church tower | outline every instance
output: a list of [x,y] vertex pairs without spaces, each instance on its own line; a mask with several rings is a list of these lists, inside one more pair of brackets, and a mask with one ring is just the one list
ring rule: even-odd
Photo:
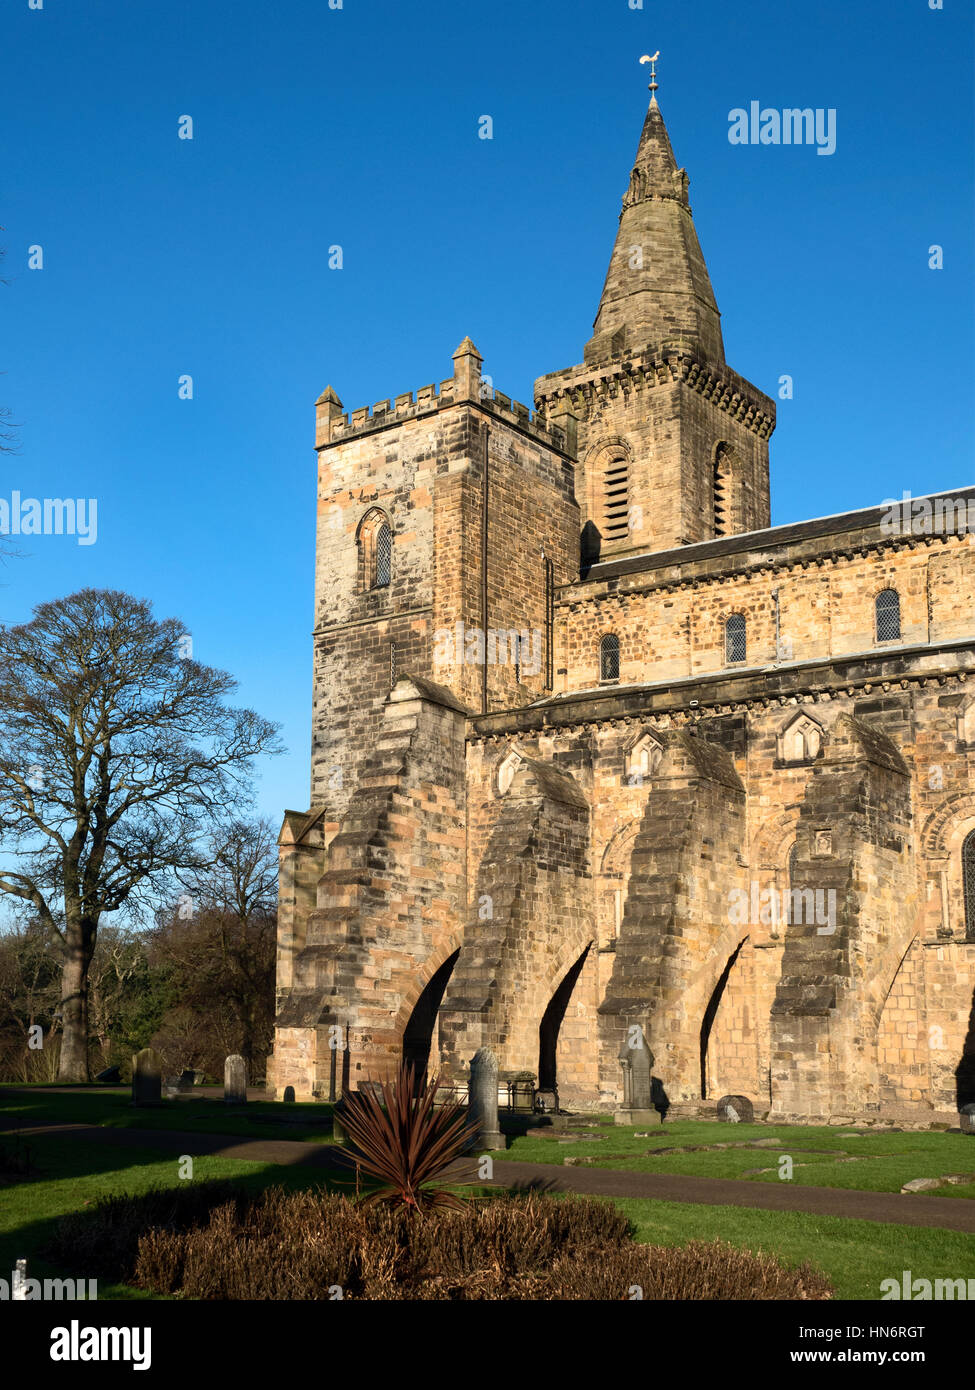
[[647,110],[594,325],[581,365],[538,378],[535,389],[538,408],[555,419],[573,415],[578,422],[577,496],[583,519],[582,548],[584,569],[596,562],[696,543],[769,526],[768,441],[775,424],[775,403],[726,365],[719,313],[690,210],[687,172],[678,166],[655,94]]

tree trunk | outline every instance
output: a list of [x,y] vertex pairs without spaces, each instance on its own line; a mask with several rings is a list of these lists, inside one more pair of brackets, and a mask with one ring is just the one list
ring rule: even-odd
[[88,973],[92,952],[85,949],[82,933],[75,934],[69,927],[67,944],[62,974],[61,1006],[62,1014],[62,1042],[58,1078],[60,1082],[86,1082],[90,1080],[88,1062]]

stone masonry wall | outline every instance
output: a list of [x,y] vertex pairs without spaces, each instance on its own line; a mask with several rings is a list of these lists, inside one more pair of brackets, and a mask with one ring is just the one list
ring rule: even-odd
[[399,1062],[406,1025],[425,985],[461,943],[466,901],[465,848],[464,713],[447,691],[416,678],[399,681],[386,703],[382,728],[371,757],[364,761],[350,805],[327,852],[325,871],[318,885],[317,908],[308,915],[304,947],[293,960],[293,983],[279,1004],[272,1074],[276,1089],[293,1084],[298,1098],[335,1094],[341,1085],[384,1076]]
[[[594,940],[589,853],[589,808],[583,793],[570,777],[526,757],[503,797],[493,803],[491,824],[476,871],[463,948],[448,985],[440,1017],[440,1038],[445,1060],[453,1075],[461,1075],[477,1048],[488,1045],[498,1053],[504,1070],[539,1073],[540,1028],[547,1006],[568,972],[579,962]],[[594,1101],[596,1093],[595,1037],[589,1034],[568,1068],[567,1096]],[[585,1020],[576,1019],[570,1030],[582,1045]],[[589,1018],[594,1019],[595,998],[591,998]]]
[[[784,555],[775,569],[754,554],[742,565],[739,557],[685,564],[673,573],[664,570],[643,576],[631,574],[608,585],[575,586],[562,593],[559,604],[558,687],[569,692],[599,684],[599,642],[607,631],[621,636],[621,682],[666,681],[730,669],[725,648],[725,622],[734,612],[745,616],[747,647],[743,668],[819,660],[841,655],[959,639],[961,635],[955,603],[935,605],[934,596],[950,573],[957,595],[975,590],[975,549],[957,536],[926,545],[919,542],[869,550],[866,554],[841,554],[813,565]],[[891,587],[900,594],[901,640],[879,644],[875,635],[875,599],[880,590]],[[778,651],[776,645],[776,590],[779,602]]]

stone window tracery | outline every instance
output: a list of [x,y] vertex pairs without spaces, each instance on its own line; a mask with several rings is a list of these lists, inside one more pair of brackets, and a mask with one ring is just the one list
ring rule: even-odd
[[392,551],[392,530],[384,513],[376,507],[367,512],[360,523],[357,535],[358,553],[358,587],[361,592],[389,587],[391,581]]
[[627,784],[633,786],[642,786],[650,781],[662,758],[663,752],[661,745],[651,734],[645,733],[639,737],[627,754],[625,761],[625,779]]
[[781,732],[778,737],[778,760],[787,763],[802,763],[810,761],[817,757],[822,747],[823,731],[815,720],[804,714],[797,714]]
[[499,795],[506,795],[523,760],[521,754],[516,750],[511,750],[499,764],[497,774],[497,787]]

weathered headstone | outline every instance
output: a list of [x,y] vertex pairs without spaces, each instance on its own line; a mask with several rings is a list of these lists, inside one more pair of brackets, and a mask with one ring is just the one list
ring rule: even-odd
[[497,1058],[489,1048],[480,1048],[471,1061],[468,1091],[469,1119],[479,1127],[474,1144],[483,1149],[504,1149],[506,1145],[504,1137],[500,1130],[498,1114],[498,1080],[499,1066]]
[[117,1085],[121,1084],[120,1068],[117,1066],[112,1066],[98,1073],[95,1077],[96,1083],[113,1085]]
[[282,1099],[286,1103],[295,1103],[295,1091],[293,1086],[290,1085],[285,1087]]
[[975,1103],[969,1103],[960,1107],[959,1114],[960,1126],[962,1133],[971,1134],[975,1134]]
[[132,1065],[132,1100],[134,1105],[153,1105],[161,1103],[161,1071],[162,1057],[153,1048],[145,1048],[133,1056]]
[[225,1061],[224,1078],[224,1098],[225,1102],[236,1104],[242,1104],[246,1102],[246,1093],[247,1081],[245,1060],[238,1054],[234,1054],[227,1057]]
[[741,1095],[726,1095],[717,1102],[717,1117],[719,1121],[735,1123],[752,1123],[754,1119],[754,1109],[752,1103],[748,1097]]
[[654,1063],[654,1055],[650,1048],[642,1027],[635,1026],[629,1028],[619,1055],[623,1079],[623,1105],[621,1110],[616,1112],[616,1123],[625,1125],[649,1123],[654,1116],[652,1086],[652,1071]]

